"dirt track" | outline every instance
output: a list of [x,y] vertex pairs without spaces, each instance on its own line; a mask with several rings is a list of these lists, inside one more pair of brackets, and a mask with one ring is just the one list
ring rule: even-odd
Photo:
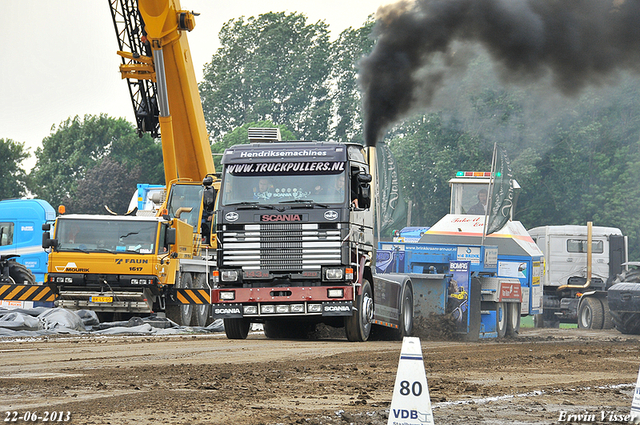
[[[11,418],[6,412],[70,412],[70,423],[83,424],[386,424],[402,342],[349,343],[344,339],[301,341],[270,341],[260,333],[252,333],[246,341],[231,341],[220,335],[197,335],[162,337],[67,337],[32,340],[0,340],[0,407],[4,419]],[[544,424],[558,423],[562,415],[593,414],[596,420],[589,423],[613,423],[601,418],[602,413],[628,414],[640,364],[640,336],[624,336],[616,331],[582,331],[574,329],[523,329],[519,338],[499,342],[487,340],[476,343],[421,340],[435,424]]]

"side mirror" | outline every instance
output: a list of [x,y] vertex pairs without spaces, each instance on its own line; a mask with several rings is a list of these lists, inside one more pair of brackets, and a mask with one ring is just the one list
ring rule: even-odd
[[46,230],[43,234],[42,239],[42,246],[45,250],[46,249],[51,247],[56,248],[58,247],[58,240],[55,239],[51,239],[50,232]]
[[372,181],[372,177],[371,174],[367,174],[359,173],[357,176],[358,183],[361,184],[361,185],[370,183]]
[[166,230],[165,241],[167,245],[174,245],[176,242],[176,229],[174,228],[169,228]]
[[357,179],[360,189],[360,199],[359,204],[360,208],[366,209],[370,207],[371,201],[371,194],[370,183],[372,180],[372,176],[369,174],[361,174],[363,173],[357,175]]

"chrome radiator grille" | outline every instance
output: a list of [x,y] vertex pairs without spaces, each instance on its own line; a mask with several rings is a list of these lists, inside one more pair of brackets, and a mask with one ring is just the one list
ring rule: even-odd
[[310,223],[275,223],[246,225],[243,230],[225,231],[222,235],[222,258],[223,266],[230,267],[240,267],[244,270],[262,270],[288,272],[288,271],[319,270],[322,265],[339,265],[341,258],[341,247],[340,230],[337,224],[331,229],[319,229],[318,224]]

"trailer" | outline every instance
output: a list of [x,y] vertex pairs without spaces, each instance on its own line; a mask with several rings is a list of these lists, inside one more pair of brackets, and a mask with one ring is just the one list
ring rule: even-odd
[[[419,241],[412,243],[403,243],[399,237],[392,242],[381,242],[377,252],[376,271],[382,275],[399,273],[409,275],[415,295],[415,315],[417,323],[431,315],[450,315],[457,323],[457,332],[470,341],[480,338],[501,337],[517,334],[522,316],[543,314],[543,292],[541,280],[543,270],[544,256],[522,224],[511,219],[499,230],[489,235],[484,235],[486,217],[482,203],[486,204],[491,176],[490,172],[459,172],[450,180],[451,192],[450,213],[429,228],[420,228]],[[410,234],[416,228],[407,228],[398,234]],[[519,188],[518,182],[513,181],[514,188]]]
[[482,245],[482,218],[451,214],[446,216],[423,235],[418,243],[380,242],[377,254],[377,273],[401,273],[409,275],[413,286],[415,302],[414,309],[417,321],[432,314],[449,314],[458,323],[457,332],[468,340],[515,335],[519,332],[521,316],[542,314],[542,255],[519,222],[510,222],[500,231],[487,237]]

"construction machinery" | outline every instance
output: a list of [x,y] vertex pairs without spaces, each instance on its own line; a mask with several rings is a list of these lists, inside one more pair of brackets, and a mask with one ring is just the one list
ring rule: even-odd
[[195,27],[195,14],[182,9],[178,0],[110,0],[111,13],[118,39],[122,78],[127,80],[139,131],[161,138],[166,186],[163,203],[154,216],[147,214],[135,216],[136,209],[123,216],[109,215],[61,215],[56,220],[53,234],[48,223],[44,227],[43,247],[50,249],[47,283],[56,289],[58,306],[73,309],[93,309],[108,319],[122,314],[165,313],[180,325],[205,325],[209,316],[210,283],[215,269],[215,239],[210,224],[219,183],[216,178],[210,146],[186,34]]

